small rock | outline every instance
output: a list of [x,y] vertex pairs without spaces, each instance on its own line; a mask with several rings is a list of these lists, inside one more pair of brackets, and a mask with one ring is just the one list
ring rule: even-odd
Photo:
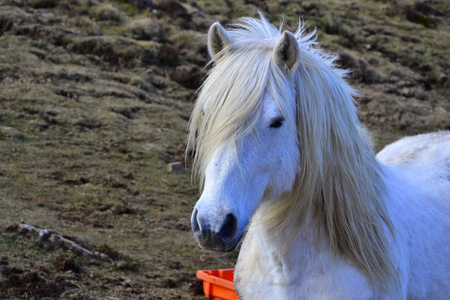
[[43,242],[47,240],[50,236],[50,232],[46,229],[43,229],[43,230],[39,232],[39,238],[41,242]]
[[175,173],[183,173],[185,172],[185,168],[183,163],[179,162],[172,162],[167,165],[167,168],[168,172]]

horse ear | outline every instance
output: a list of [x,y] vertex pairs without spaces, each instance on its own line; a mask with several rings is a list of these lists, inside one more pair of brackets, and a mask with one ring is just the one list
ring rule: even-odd
[[232,38],[218,22],[215,22],[210,28],[208,32],[208,51],[211,57],[211,58],[215,59],[217,54],[227,47],[232,43]]
[[287,72],[289,75],[293,73],[297,67],[299,62],[299,50],[298,43],[296,37],[292,33],[288,31],[284,31],[280,40],[276,44],[274,49],[273,56],[274,60],[279,67]]

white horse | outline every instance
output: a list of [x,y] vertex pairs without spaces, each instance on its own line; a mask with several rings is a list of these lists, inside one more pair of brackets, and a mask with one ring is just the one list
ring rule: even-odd
[[194,209],[191,221],[194,234],[203,248],[218,251],[233,251],[243,241],[235,271],[235,283],[240,299],[450,299],[450,132],[445,131],[405,138],[387,147],[375,156],[367,133],[357,118],[353,97],[355,93],[343,79],[346,73],[335,66],[335,59],[316,48],[314,33],[306,34],[301,26],[295,33],[277,30],[262,15],[260,19],[244,18],[226,30],[218,23],[212,24],[208,36],[208,45],[213,65],[202,87],[191,118],[188,149],[195,153],[193,170],[201,186],[202,194]]

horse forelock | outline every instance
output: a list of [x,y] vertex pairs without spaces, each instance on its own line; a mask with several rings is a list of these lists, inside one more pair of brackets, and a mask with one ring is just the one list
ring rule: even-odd
[[[200,90],[194,107],[189,126],[188,151],[195,153],[193,165],[193,176],[202,185],[204,181],[204,174],[208,163],[218,146],[226,142],[236,145],[238,139],[252,132],[259,114],[262,108],[262,96],[266,91],[276,100],[281,112],[285,112],[283,100],[289,98],[286,94],[286,89],[281,89],[274,87],[286,83],[282,78],[282,72],[272,60],[272,51],[281,34],[276,28],[264,19],[258,20],[247,18],[243,18],[228,31],[233,40],[232,44],[225,48],[215,60],[210,62],[212,66],[205,81]],[[295,120],[290,121],[295,124]]]
[[[336,57],[328,55],[315,47],[315,32],[305,34],[305,30],[301,25],[295,33],[300,51],[300,61],[298,69],[292,74],[297,110],[297,119],[292,121],[296,123],[301,157],[301,170],[291,192],[265,211],[260,220],[266,227],[276,231],[294,227],[300,228],[308,213],[312,212],[322,219],[328,234],[332,250],[336,253],[342,252],[358,267],[365,271],[369,279],[384,289],[395,290],[397,281],[386,236],[392,228],[384,202],[386,197],[382,171],[371,149],[370,139],[357,117],[353,97],[356,93],[344,80],[346,72],[335,67]],[[189,126],[188,149],[195,153],[193,171],[202,185],[207,164],[218,146],[226,142],[236,143],[238,139],[251,132],[262,107],[261,99],[264,92],[269,92],[283,113],[286,108],[288,79],[271,59],[271,53],[282,32],[262,17],[258,20],[243,18],[228,31],[234,41],[215,62],[198,95]],[[286,249],[290,246],[287,240]]]
[[264,63],[247,54],[242,56],[235,55],[225,56],[216,64],[203,85],[196,102],[190,122],[190,133],[187,146],[195,152],[193,169],[199,183],[203,185],[205,169],[216,149],[226,142],[236,145],[237,140],[252,131],[255,125],[256,117],[261,109],[260,101],[267,80],[264,75],[266,67]]

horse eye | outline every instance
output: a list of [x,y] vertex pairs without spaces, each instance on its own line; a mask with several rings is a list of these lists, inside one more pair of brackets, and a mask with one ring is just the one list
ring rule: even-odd
[[283,120],[277,120],[272,123],[270,125],[271,128],[280,128],[283,124]]

